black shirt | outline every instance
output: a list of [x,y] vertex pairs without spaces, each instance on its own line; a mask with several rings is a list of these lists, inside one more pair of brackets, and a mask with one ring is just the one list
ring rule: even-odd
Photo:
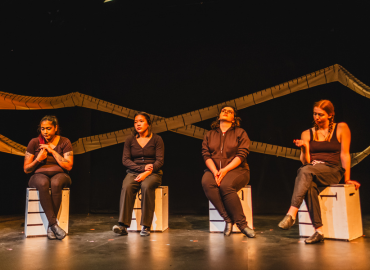
[[205,135],[202,145],[202,153],[204,160],[211,159],[213,160],[218,170],[225,167],[237,156],[242,160],[240,166],[250,169],[249,168],[246,162],[246,158],[249,153],[250,140],[245,130],[241,128],[237,127],[231,127],[223,134],[220,128],[208,131]]
[[145,165],[149,164],[153,164],[153,172],[158,172],[163,165],[164,161],[164,144],[162,138],[158,135],[153,133],[152,137],[143,148],[137,141],[136,136],[131,136],[127,138],[124,144],[123,154],[122,161],[123,165],[132,171],[141,173],[145,171]]

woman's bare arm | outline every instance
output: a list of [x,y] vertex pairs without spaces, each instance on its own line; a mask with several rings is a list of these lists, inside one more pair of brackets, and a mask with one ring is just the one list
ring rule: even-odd
[[309,130],[305,130],[307,131],[302,132],[301,136],[301,140],[294,140],[293,143],[295,143],[297,147],[300,147],[301,149],[300,159],[303,165],[307,164],[311,162],[310,157],[309,143],[310,139],[310,134]]

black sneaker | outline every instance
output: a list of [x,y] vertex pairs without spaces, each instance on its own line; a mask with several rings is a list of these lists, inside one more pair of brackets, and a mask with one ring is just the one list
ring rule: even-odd
[[150,234],[150,227],[142,226],[142,229],[140,233],[141,236],[149,236]]
[[324,240],[324,235],[319,233],[319,232],[316,231],[313,235],[306,239],[305,242],[307,244],[313,244],[317,243],[325,241]]
[[295,221],[295,219],[293,219],[291,215],[286,215],[282,221],[278,224],[278,228],[279,227],[284,230],[288,230],[289,229],[294,225]]
[[128,234],[127,227],[119,225],[114,225],[112,229],[114,233],[116,233],[122,235],[126,235]]

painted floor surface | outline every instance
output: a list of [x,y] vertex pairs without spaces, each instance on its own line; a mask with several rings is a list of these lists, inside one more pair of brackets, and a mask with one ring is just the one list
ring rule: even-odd
[[[137,232],[132,232],[127,236],[121,236],[114,234],[111,230],[112,226],[116,224],[117,216],[111,215],[88,215],[70,215],[70,234],[62,241],[55,240],[51,241],[45,237],[31,238],[24,238],[24,216],[0,216],[0,270],[15,269],[87,269],[91,270],[102,269],[246,269],[370,269],[370,240],[367,236],[348,242],[343,241],[327,240],[323,244],[307,245],[299,238],[297,224],[290,231],[283,231],[276,227],[282,216],[272,215],[255,215],[254,219],[257,235],[256,239],[249,239],[240,233],[225,237],[220,233],[208,233],[208,216],[183,215],[170,216],[170,228],[162,233],[153,233],[148,237],[141,237]],[[363,222],[365,235],[370,235],[370,216],[365,216]]]

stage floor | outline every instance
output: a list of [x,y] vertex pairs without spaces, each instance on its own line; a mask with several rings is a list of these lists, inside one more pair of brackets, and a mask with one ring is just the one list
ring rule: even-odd
[[170,216],[169,229],[162,233],[153,233],[148,237],[141,237],[137,232],[132,232],[127,236],[121,236],[114,234],[111,230],[117,219],[117,215],[70,215],[70,234],[62,241],[50,241],[46,237],[32,238],[25,238],[23,232],[24,216],[0,216],[0,269],[4,270],[13,269],[25,269],[29,270],[38,269],[86,269],[90,270],[101,269],[216,269],[339,269],[370,269],[370,237],[370,216],[363,216],[364,234],[367,236],[348,242],[343,241],[327,240],[323,244],[307,245],[299,238],[297,224],[290,231],[283,231],[276,227],[282,216],[272,215],[255,215],[254,219],[257,235],[255,239],[249,239],[240,233],[225,237],[220,233],[208,233],[208,216],[183,215]]

